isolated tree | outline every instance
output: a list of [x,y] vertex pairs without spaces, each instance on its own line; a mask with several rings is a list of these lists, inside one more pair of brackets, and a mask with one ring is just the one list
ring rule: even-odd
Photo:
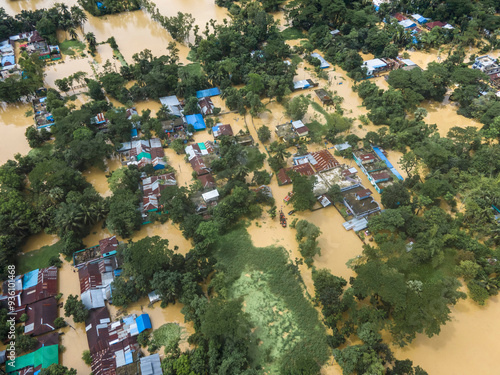
[[257,132],[259,140],[262,142],[264,142],[268,141],[271,137],[271,132],[268,126],[264,125],[260,127]]
[[289,101],[286,106],[286,113],[293,121],[298,120],[302,120],[306,113],[308,109],[309,103],[308,99],[302,95],[294,98]]

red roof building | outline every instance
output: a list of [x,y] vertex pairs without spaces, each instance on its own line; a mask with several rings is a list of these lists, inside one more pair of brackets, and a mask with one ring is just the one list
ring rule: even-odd
[[387,180],[391,179],[391,175],[389,173],[385,172],[381,172],[377,173],[373,173],[369,175],[374,179],[376,183],[379,182],[387,181]]
[[355,192],[356,199],[361,200],[370,197],[372,194],[371,190],[367,189],[363,189]]
[[433,22],[429,22],[425,24],[425,26],[428,30],[432,30],[435,27],[443,27],[447,24],[446,23],[439,21],[435,21]]
[[208,115],[213,114],[213,110],[215,107],[215,106],[210,98],[211,97],[205,97],[200,99],[199,98],[198,104],[201,110],[201,112],[204,116]]
[[28,316],[28,319],[25,323],[24,334],[36,336],[48,332],[55,330],[54,321],[58,316],[58,311],[57,302],[54,296],[31,304],[27,306],[26,312]]
[[395,15],[394,13],[394,19],[395,17],[398,21],[402,21],[407,19],[407,17],[400,13],[396,13]]
[[36,285],[32,287],[23,290],[21,297],[22,304],[26,305],[57,295],[58,286],[57,271],[56,267],[52,266],[47,268],[41,269],[38,270],[38,276]]
[[359,156],[359,160],[360,159],[362,164],[366,164],[375,162],[376,161],[376,157],[373,154],[369,153],[368,154],[364,154]]
[[87,335],[87,339],[92,360],[91,367],[92,373],[95,375],[114,375],[116,372],[113,354],[109,347],[109,338],[108,325],[111,321],[107,307],[103,307],[95,310],[90,310],[89,317],[85,323],[85,327]]
[[212,128],[214,138],[216,139],[217,138],[224,135],[229,136],[233,136],[233,131],[231,125],[227,124],[225,125],[217,125]]
[[308,155],[309,162],[311,163],[314,169],[318,172],[326,171],[332,169],[340,164],[328,150],[324,149],[319,151],[313,152]]
[[305,164],[296,165],[290,168],[283,168],[278,171],[277,176],[278,181],[280,185],[292,184],[292,179],[288,176],[288,172],[291,170],[300,174],[304,176],[311,176],[315,174],[314,170],[309,163],[303,163]]
[[190,161],[190,163],[193,169],[197,174],[199,176],[204,175],[209,173],[210,171],[206,166],[203,160],[200,156],[196,155]]
[[106,238],[99,241],[99,248],[101,255],[112,251],[116,251],[118,246],[118,241],[116,237],[117,236],[111,236],[113,237]]
[[204,175],[198,176],[198,181],[199,179],[202,184],[202,187],[203,189],[212,188],[216,187],[216,183],[214,178],[212,174],[210,173]]
[[83,293],[89,290],[101,287],[102,283],[101,273],[99,269],[99,262],[91,262],[82,267],[78,270],[80,283],[80,287],[81,293]]

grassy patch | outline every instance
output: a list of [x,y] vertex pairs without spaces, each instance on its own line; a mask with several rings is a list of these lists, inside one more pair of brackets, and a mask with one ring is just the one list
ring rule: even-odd
[[193,63],[191,64],[185,65],[180,67],[180,70],[182,70],[186,72],[188,74],[194,76],[204,76],[201,64],[197,63]]
[[315,120],[310,123],[307,124],[308,130],[309,128],[310,133],[313,133],[322,136],[325,134],[326,130],[324,125],[319,122]]
[[46,143],[40,147],[33,149],[30,150],[28,154],[29,156],[34,158],[36,159],[40,159],[51,156],[53,152],[53,144],[49,143]]
[[43,247],[37,250],[26,253],[18,256],[18,265],[17,270],[18,274],[23,274],[27,272],[31,271],[35,269],[48,267],[50,258],[54,256],[58,256],[63,249],[63,241],[59,241],[52,245],[43,246]]
[[329,355],[324,326],[320,323],[318,314],[310,302],[304,295],[304,289],[300,279],[300,275],[289,262],[288,254],[284,248],[272,246],[264,248],[255,247],[245,229],[241,227],[223,236],[219,244],[219,249],[215,255],[218,261],[217,269],[224,270],[229,289],[229,294],[235,298],[240,297],[244,299],[244,309],[249,314],[250,320],[256,327],[254,334],[257,339],[253,341],[252,353],[255,362],[265,367],[267,373],[286,373],[287,369],[298,367],[300,362],[308,361],[321,365],[325,363]]
[[294,27],[289,27],[280,32],[282,36],[283,36],[285,40],[290,40],[306,38],[302,31]]
[[161,326],[153,332],[153,339],[155,343],[159,347],[172,347],[180,341],[183,331],[183,329],[178,325],[174,323],[168,323]]
[[65,41],[59,44],[60,49],[63,54],[70,55],[74,55],[83,51],[86,47],[84,43],[78,40],[65,40]]

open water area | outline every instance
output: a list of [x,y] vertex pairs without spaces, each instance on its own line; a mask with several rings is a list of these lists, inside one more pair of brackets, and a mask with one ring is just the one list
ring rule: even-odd
[[[444,326],[440,335],[432,338],[421,335],[410,345],[404,348],[392,347],[398,359],[408,358],[432,375],[481,374],[499,374],[497,360],[500,356],[500,350],[496,342],[500,332],[500,303],[498,297],[493,297],[481,308],[470,300],[460,301],[452,310],[451,321]],[[84,26],[84,32],[93,32],[100,43],[113,35],[126,61],[131,61],[133,55],[147,48],[155,55],[166,54],[166,46],[173,38],[143,10],[99,18],[88,15],[89,20]],[[330,207],[316,211],[296,214],[288,219],[296,218],[309,220],[321,228],[322,234],[319,239],[322,254],[314,258],[315,267],[329,269],[334,274],[348,279],[354,272],[345,265],[349,260],[361,254],[363,243],[352,231],[347,231],[342,227],[343,219],[335,208]],[[31,107],[25,104],[0,106],[0,162],[4,163],[18,153],[27,154],[29,146],[24,135],[26,128],[32,124],[32,117],[24,115]],[[313,79],[343,98],[344,116],[356,118],[367,113],[360,98],[352,89],[354,82],[338,67],[327,69],[328,80],[318,79],[309,65],[302,61],[298,68],[297,79]],[[291,259],[300,258],[294,229],[281,227],[277,218],[272,220],[265,211],[260,219],[252,221],[247,230],[256,246],[280,245],[288,250]],[[175,15],[178,11],[191,13],[202,31],[210,18],[219,22],[228,17],[225,9],[217,7],[212,0],[157,0],[157,6],[162,14],[168,16]],[[99,45],[96,57],[73,58],[65,57],[62,63],[47,67],[45,80],[48,87],[54,87],[54,81],[79,71],[85,71],[91,76],[108,59],[114,63],[109,45]],[[234,133],[247,129],[257,142],[257,129],[264,124],[273,130],[275,126],[289,120],[286,116],[282,105],[272,100],[266,107],[267,111],[254,118],[233,113],[219,116],[220,122],[231,125]],[[84,364],[81,358],[83,350],[88,349],[84,325],[75,323],[69,318],[71,326],[64,328],[61,343],[65,348],[60,361],[63,365],[77,369],[79,374],[90,374],[90,368]],[[444,137],[451,127],[482,126],[477,122],[456,114],[456,107],[446,101],[442,103],[423,103],[429,114],[424,121],[438,126],[439,133]],[[193,333],[193,326],[184,322],[179,302],[162,310],[158,303],[149,308],[145,299],[127,308],[127,313],[149,312],[154,329],[170,321],[182,325],[187,334]],[[131,239],[136,241],[147,236],[157,235],[169,240],[170,248],[178,247],[178,252],[185,255],[191,247],[190,241],[185,239],[176,225],[168,223],[144,225]],[[83,174],[102,196],[110,196],[106,175],[120,167],[119,159],[110,159],[105,171],[94,168]],[[165,149],[169,164],[176,170],[176,178],[180,186],[188,186],[193,182],[191,168],[182,155],[178,155],[171,149]],[[63,294],[62,302],[70,294],[80,294],[78,276],[69,263],[65,262],[59,273],[59,289]],[[24,9],[50,8],[56,0],[5,0],[2,5],[12,16]],[[25,253],[56,242],[58,236],[41,233],[30,238],[23,248]],[[287,212],[291,209],[282,202],[291,189],[291,185],[279,187],[274,176],[270,185],[278,207]],[[443,54],[435,49],[428,52],[410,52],[410,58],[423,68]],[[92,246],[112,234],[98,223],[84,242],[85,246]],[[303,264],[300,269],[307,292],[312,296],[314,291],[310,269]],[[356,119],[351,132],[361,137],[369,131],[375,131],[380,127],[372,125],[357,126],[361,123]],[[135,103],[137,110],[151,109],[153,115],[160,107],[158,100]],[[315,120],[324,123],[323,115],[310,106],[304,122]],[[341,374],[340,367],[332,360],[322,369],[324,374]],[[387,158],[405,176],[396,163],[402,154],[390,150]],[[213,140],[212,135],[206,131],[195,134],[195,142]],[[180,51],[180,61],[187,64],[188,47],[176,44]],[[310,95],[310,99],[320,103],[311,89],[291,95]],[[214,97],[214,104],[226,112],[225,104],[220,97]],[[124,313],[110,306],[111,317],[117,317]],[[367,178],[359,171],[364,187],[370,187]],[[384,89],[388,85],[381,77],[376,82]],[[284,26],[283,12],[274,14]],[[322,149],[320,145],[308,145],[310,151]],[[77,0],[65,0],[68,6],[75,5]],[[337,158],[341,162],[355,166],[354,162]],[[380,203],[380,197],[375,191],[374,198]],[[264,146],[259,144],[260,151],[266,153]],[[60,40],[67,39],[65,35],[59,34]],[[266,161],[263,168],[271,171]],[[83,103],[86,99],[80,94],[79,99]],[[274,130],[271,141],[276,139]],[[181,348],[188,348],[184,341]],[[290,41],[291,46],[298,41]]]

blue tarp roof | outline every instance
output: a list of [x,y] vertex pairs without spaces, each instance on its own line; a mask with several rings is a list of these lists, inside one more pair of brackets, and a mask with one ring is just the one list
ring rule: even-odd
[[131,131],[131,135],[132,137],[136,137],[138,134],[138,132],[136,128],[133,128]]
[[203,90],[198,91],[197,90],[196,95],[198,99],[205,97],[208,97],[220,95],[220,91],[218,87],[214,87],[214,88]]
[[387,158],[382,152],[379,148],[374,146],[375,147],[372,147],[374,151],[380,159],[384,161],[390,170],[398,179],[402,181],[404,179],[400,174],[393,166]]
[[36,285],[38,281],[38,277],[39,269],[37,269],[26,273],[23,277],[23,290],[27,289]]
[[206,129],[206,126],[202,115],[200,114],[194,114],[192,115],[187,115],[186,118],[186,122],[189,124],[193,125],[194,129],[197,130],[202,130]]
[[147,329],[151,329],[152,327],[150,319],[148,314],[141,314],[140,316],[136,318],[136,321],[139,334],[140,333]]

